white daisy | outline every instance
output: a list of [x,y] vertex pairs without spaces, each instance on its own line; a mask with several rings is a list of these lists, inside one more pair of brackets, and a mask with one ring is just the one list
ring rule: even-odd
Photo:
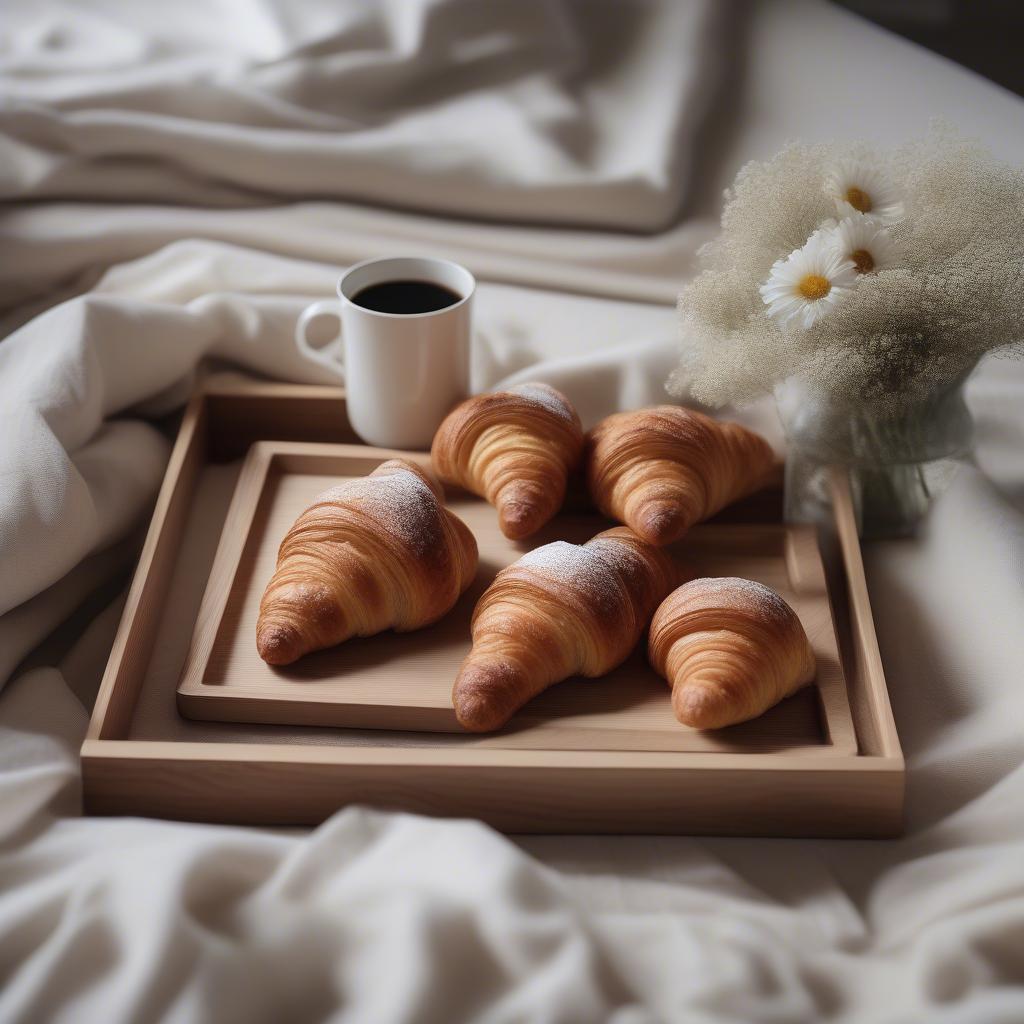
[[857,161],[844,161],[836,166],[826,178],[825,189],[835,202],[837,211],[841,217],[847,217],[857,213],[866,214],[883,223],[893,223],[903,218],[904,208],[898,190],[879,170]]
[[870,218],[862,215],[857,215],[845,219],[831,232],[830,239],[840,257],[853,263],[858,274],[865,274],[886,268],[895,262],[898,252],[896,245],[887,229]]
[[853,263],[841,257],[827,233],[817,231],[803,247],[773,265],[768,279],[759,289],[769,315],[785,326],[796,324],[806,329],[831,310],[856,282],[857,275]]

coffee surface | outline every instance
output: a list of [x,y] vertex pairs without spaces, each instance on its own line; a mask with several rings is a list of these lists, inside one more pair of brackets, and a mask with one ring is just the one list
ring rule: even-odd
[[459,302],[462,297],[454,291],[433,282],[414,280],[395,280],[370,285],[355,294],[352,301],[361,307],[374,311],[395,314],[416,314],[438,311]]

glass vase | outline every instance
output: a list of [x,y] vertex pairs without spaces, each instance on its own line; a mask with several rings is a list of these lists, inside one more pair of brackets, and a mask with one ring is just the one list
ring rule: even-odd
[[788,444],[785,478],[785,514],[787,521],[820,521],[829,504],[828,478],[832,466],[842,467],[848,475],[861,538],[868,540],[912,535],[935,497],[946,487],[960,461],[970,457],[973,445],[973,420],[963,397],[967,374],[923,400],[895,410],[870,403],[840,402],[799,378],[792,378],[776,388],[776,401]]

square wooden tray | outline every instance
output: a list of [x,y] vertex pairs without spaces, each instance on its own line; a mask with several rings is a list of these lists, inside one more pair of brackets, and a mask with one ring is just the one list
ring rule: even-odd
[[[581,543],[612,524],[588,510],[559,515],[541,534],[519,545],[501,535],[493,509],[479,498],[460,491],[448,491],[446,504],[472,529],[481,553],[477,578],[450,614],[429,628],[402,635],[387,632],[310,655],[283,669],[267,666],[256,654],[254,640],[261,594],[276,565],[277,550],[286,530],[317,494],[342,480],[365,476],[385,460],[400,455],[429,469],[429,457],[361,446],[265,441],[253,444],[239,477],[229,517],[233,527],[221,536],[177,694],[181,713],[197,719],[462,733],[450,701],[452,682],[471,645],[469,623],[476,601],[498,571],[530,549],[555,539]],[[503,732],[501,746],[512,748],[646,750],[779,750],[854,755],[857,744],[816,532],[809,526],[737,523],[697,528],[671,552],[691,574],[755,578],[777,589],[799,613],[819,664],[816,682],[754,721],[712,733],[682,727],[672,715],[669,686],[649,668],[641,644],[630,660],[599,680],[574,679],[553,687],[530,702]]]
[[[613,726],[598,705],[567,717],[556,692],[511,729],[493,736],[189,722],[175,712],[176,684],[185,665],[182,701],[209,701],[188,691],[220,685],[200,682],[224,616],[233,589],[217,590],[216,579],[229,582],[250,539],[255,563],[273,545],[271,523],[288,514],[320,474],[335,475],[339,459],[364,464],[387,454],[346,446],[311,451],[286,444],[256,447],[240,485],[234,488],[232,464],[259,440],[353,443],[340,389],[210,379],[186,409],[82,750],[85,805],[91,813],[129,813],[226,822],[312,825],[350,801],[443,815],[472,816],[511,832],[636,832],[846,836],[893,836],[901,827],[904,769],[876,644],[848,488],[835,477],[837,557],[828,562],[834,633],[815,543],[807,529],[779,525],[777,495],[763,495],[728,514],[746,526],[708,524],[683,554],[723,568],[747,546],[762,551],[765,581],[788,591],[828,668],[823,683],[750,727],[705,735],[657,724],[668,691],[662,682],[644,689],[630,727]],[[447,711],[438,697],[411,707],[421,729],[445,730]],[[453,496],[460,515],[482,517],[475,532],[494,520],[490,508],[472,498]],[[314,722],[320,710],[349,715],[336,696],[302,704]],[[259,718],[263,694],[234,699],[244,719]],[[219,489],[224,498],[212,520],[199,526],[199,508]],[[601,521],[585,516],[580,523],[561,523],[590,536]],[[207,606],[215,611],[202,622],[198,603],[209,578]],[[410,713],[385,702],[392,725]],[[210,532],[225,538],[216,560]],[[261,519],[261,496],[266,504],[265,529],[251,529]],[[213,563],[225,559],[230,571],[219,575]]]

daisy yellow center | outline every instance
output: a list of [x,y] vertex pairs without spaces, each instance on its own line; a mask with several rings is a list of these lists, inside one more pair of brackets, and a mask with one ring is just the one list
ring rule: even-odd
[[863,274],[869,273],[875,269],[875,261],[870,252],[864,249],[857,249],[850,253],[850,258],[854,265],[857,272]]
[[832,287],[828,278],[822,275],[813,273],[803,276],[799,281],[797,289],[802,297],[809,301],[819,300],[828,295]]
[[869,194],[856,186],[851,186],[846,190],[845,197],[846,201],[855,209],[862,213],[868,213],[874,208]]

